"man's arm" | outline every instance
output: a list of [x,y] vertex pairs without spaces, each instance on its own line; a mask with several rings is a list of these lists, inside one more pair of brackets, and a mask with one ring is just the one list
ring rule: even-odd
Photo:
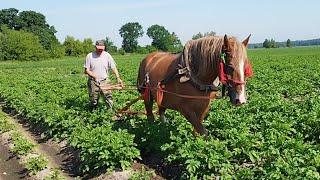
[[119,73],[116,67],[114,68],[112,68],[112,70],[116,77],[118,83],[122,86],[124,86],[123,83],[123,82],[120,77]]
[[96,80],[96,77],[94,73],[87,68],[86,67],[84,73],[91,77],[93,80]]

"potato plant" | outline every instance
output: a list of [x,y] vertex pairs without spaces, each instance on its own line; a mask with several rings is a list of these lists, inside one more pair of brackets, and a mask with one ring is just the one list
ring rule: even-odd
[[[209,138],[197,137],[192,136],[192,127],[179,113],[172,111],[165,112],[169,123],[155,122],[149,122],[145,116],[124,116],[121,121],[114,121],[116,113],[106,110],[102,103],[97,110],[91,111],[88,106],[88,97],[85,77],[82,70],[83,59],[68,58],[59,60],[55,60],[35,62],[1,62],[0,79],[0,96],[6,103],[6,108],[11,109],[23,116],[32,124],[38,127],[49,137],[68,140],[71,146],[79,149],[82,162],[82,170],[91,172],[95,170],[125,168],[129,166],[134,161],[147,156],[158,155],[164,160],[163,165],[178,167],[180,173],[174,176],[178,179],[211,179],[216,178],[233,179],[319,179],[320,159],[320,148],[319,144],[320,128],[320,48],[316,47],[303,48],[261,49],[247,51],[252,62],[255,76],[247,82],[248,103],[240,107],[232,106],[227,98],[213,101],[209,113],[204,122],[205,126],[209,131]],[[145,55],[132,55],[130,56],[115,56],[119,71],[128,88],[135,84],[139,63]],[[138,96],[137,91],[114,91],[115,110],[123,107],[126,102]],[[139,102],[133,106],[131,110],[144,111],[143,103]]]

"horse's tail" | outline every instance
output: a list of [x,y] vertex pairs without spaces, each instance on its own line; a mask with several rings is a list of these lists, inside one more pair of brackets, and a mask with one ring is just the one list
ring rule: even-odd
[[144,101],[146,102],[150,102],[151,96],[151,90],[150,83],[149,74],[146,70],[145,64],[146,59],[144,59],[140,64],[138,75],[137,82],[137,89],[141,95]]
[[147,73],[144,71],[146,71],[145,68],[145,64],[146,58],[144,58],[141,62],[139,68],[138,75],[136,83],[137,88],[138,92],[142,94],[143,92],[144,94],[145,85],[146,87],[145,77]]
[[141,68],[141,64],[140,62],[139,71],[138,69],[138,74],[136,84],[137,89],[139,93],[142,93],[142,88],[143,84],[140,79],[141,79],[141,73],[142,75]]

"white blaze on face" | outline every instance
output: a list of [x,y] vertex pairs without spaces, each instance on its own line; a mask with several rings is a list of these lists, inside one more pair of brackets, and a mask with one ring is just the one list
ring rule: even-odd
[[[238,92],[237,94],[236,97],[237,95],[236,99],[239,99],[239,101],[241,104],[246,103],[245,88],[245,84],[241,84],[240,87],[241,90],[239,94]],[[242,59],[239,64],[239,65],[240,70],[239,68],[240,79],[243,83],[245,78],[244,71],[244,60]]]

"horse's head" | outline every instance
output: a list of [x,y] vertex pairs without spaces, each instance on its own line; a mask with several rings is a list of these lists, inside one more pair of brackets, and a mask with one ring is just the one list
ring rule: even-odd
[[224,38],[224,43],[222,49],[221,57],[222,61],[219,65],[222,69],[223,75],[220,74],[220,79],[226,88],[227,86],[228,94],[229,98],[230,96],[230,101],[235,105],[240,105],[246,103],[247,99],[246,89],[245,88],[246,84],[246,80],[253,75],[251,66],[249,60],[247,56],[247,47],[250,35],[241,43],[232,37],[230,38],[225,35]]
[[225,35],[224,37],[216,36],[211,36],[189,41],[185,45],[182,58],[191,70],[190,75],[194,83],[202,85],[210,83],[212,84],[218,75],[221,83],[228,88],[228,94],[232,103],[238,105],[246,103],[247,99],[245,89],[247,78],[253,75],[251,66],[247,56],[247,47],[250,36],[240,43],[235,37],[228,37]]

